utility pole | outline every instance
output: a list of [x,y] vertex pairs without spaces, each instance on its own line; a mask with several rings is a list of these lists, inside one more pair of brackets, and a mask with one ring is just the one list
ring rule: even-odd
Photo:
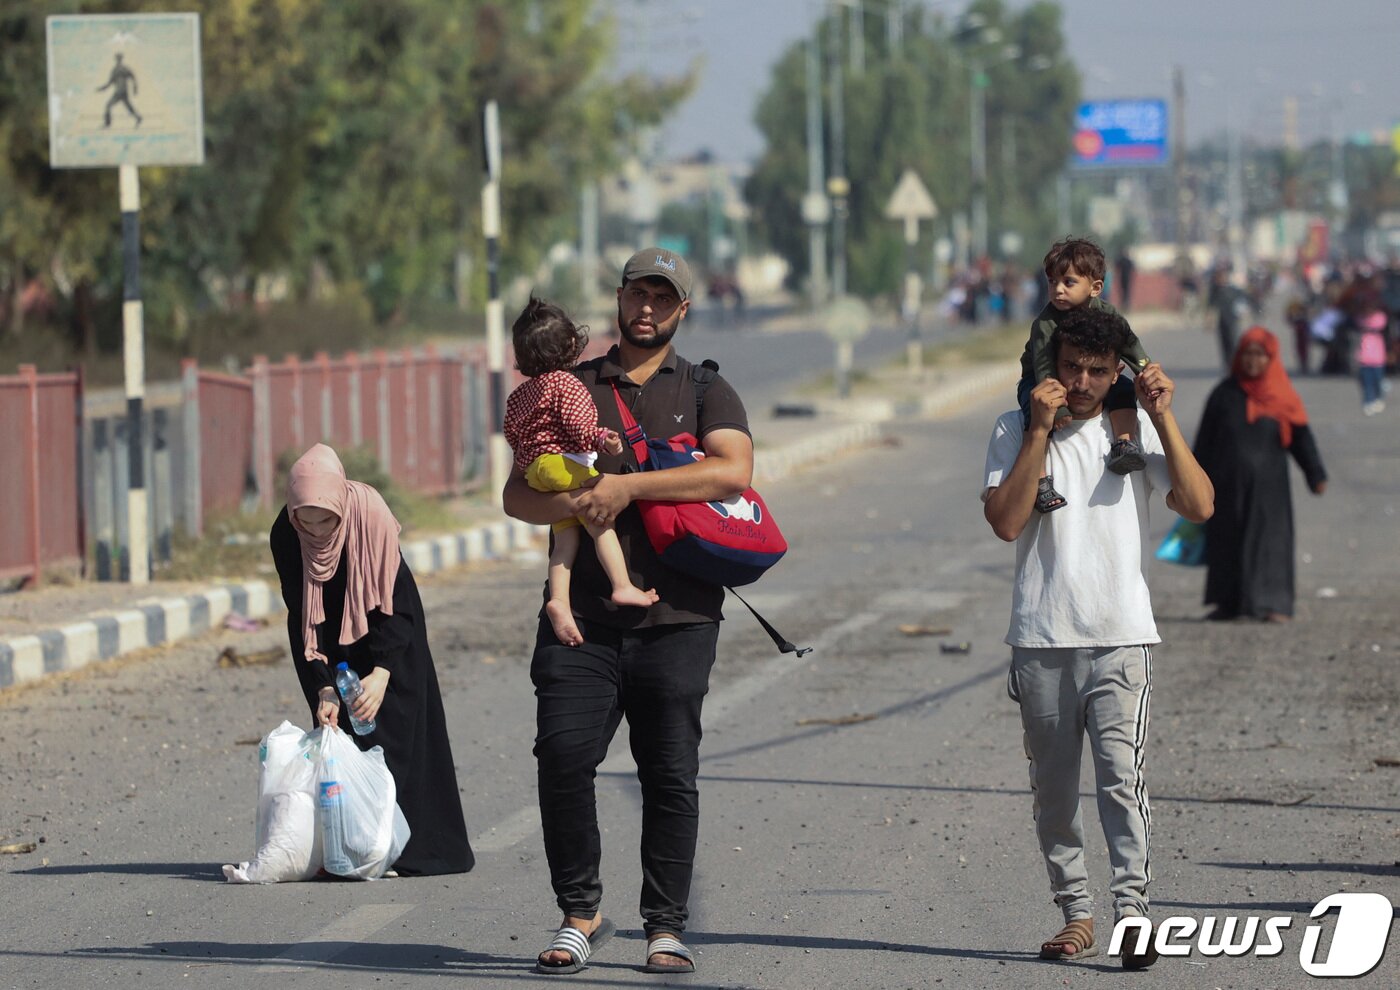
[[1228,209],[1227,238],[1234,275],[1238,278],[1247,276],[1247,262],[1244,245],[1244,210],[1242,180],[1242,154],[1239,130],[1235,111],[1234,98],[1231,94],[1227,99],[1228,144],[1227,157],[1228,168],[1227,177],[1227,205]]
[[901,54],[903,26],[903,5],[902,0],[887,0],[886,9],[886,35],[888,48],[892,56],[897,58]]
[[825,189],[818,33],[813,36],[806,46],[806,135],[808,159],[808,187],[801,204],[803,221],[807,224],[809,232],[809,258],[811,303],[814,309],[824,302],[828,293],[826,254],[826,226],[830,217],[830,208]]
[[1177,265],[1180,273],[1184,273],[1189,262],[1189,242],[1191,234],[1191,224],[1192,208],[1187,180],[1186,107],[1184,75],[1181,66],[1175,66],[1173,72],[1173,181],[1177,211],[1176,224]]
[[845,296],[847,287],[846,237],[847,199],[851,187],[845,174],[844,151],[844,108],[843,75],[839,47],[839,17],[832,17],[831,43],[827,53],[827,61],[831,100],[830,163],[831,175],[827,183],[827,190],[833,201],[832,287],[835,297]]
[[598,297],[599,232],[599,204],[598,185],[590,180],[581,187],[580,217],[579,285],[582,311],[589,314]]
[[850,68],[853,76],[858,76],[863,74],[865,66],[864,49],[864,16],[862,0],[844,0],[848,5],[848,29],[850,53]]
[[985,102],[988,79],[980,64],[974,63],[971,74],[970,122],[971,136],[972,228],[972,257],[970,261],[974,264],[987,254],[988,225],[986,195],[986,135]]

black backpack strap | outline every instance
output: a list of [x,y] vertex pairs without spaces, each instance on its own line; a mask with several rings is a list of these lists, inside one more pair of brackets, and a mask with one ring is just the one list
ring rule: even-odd
[[701,414],[703,410],[705,393],[710,385],[718,378],[718,363],[712,359],[706,359],[700,364],[691,366],[691,375],[696,401],[696,430],[698,435]]
[[780,653],[793,653],[798,659],[812,651],[811,647],[800,648],[788,641],[741,596],[731,587],[725,589],[740,601],[751,613],[760,624],[780,650]]

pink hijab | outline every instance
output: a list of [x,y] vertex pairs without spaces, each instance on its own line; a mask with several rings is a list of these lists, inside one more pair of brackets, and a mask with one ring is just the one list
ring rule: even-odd
[[[368,633],[368,613],[378,607],[385,615],[392,615],[394,583],[400,562],[398,536],[401,527],[379,493],[369,485],[347,480],[342,463],[332,447],[317,443],[293,464],[289,475],[287,505],[290,519],[299,536],[303,569],[303,630],[305,659],[327,662],[327,657],[317,649],[316,626],[325,621],[323,586],[336,572],[343,550],[346,558],[346,592],[339,642],[343,645],[355,642]],[[340,520],[332,532],[323,537],[315,537],[302,528],[295,511],[305,507],[323,508],[336,513]]]

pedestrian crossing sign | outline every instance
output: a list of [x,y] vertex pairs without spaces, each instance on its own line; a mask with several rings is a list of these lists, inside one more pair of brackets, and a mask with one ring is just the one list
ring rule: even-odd
[[201,72],[198,13],[50,16],[46,21],[51,168],[203,164],[204,156]]

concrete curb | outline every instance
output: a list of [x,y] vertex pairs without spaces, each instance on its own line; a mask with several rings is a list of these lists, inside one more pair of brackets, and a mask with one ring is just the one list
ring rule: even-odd
[[[50,674],[73,670],[142,649],[168,644],[218,627],[231,612],[257,619],[285,611],[278,588],[270,582],[254,580],[215,586],[196,594],[141,602],[131,608],[96,614],[52,629],[0,640],[0,689],[31,682]],[[898,418],[935,418],[950,414],[998,389],[1009,389],[1015,378],[1014,368],[975,368],[959,376],[941,375],[927,381],[920,395],[906,398],[829,400],[816,403],[819,410],[845,421],[843,425],[828,428],[817,424],[813,435],[778,449],[755,453],[755,483],[776,481],[805,466],[820,463],[876,440],[883,434],[882,423]],[[547,529],[504,518],[445,536],[405,542],[400,549],[414,574],[426,574],[474,562],[497,559],[514,550],[534,546],[547,535]]]
[[[0,689],[34,681],[49,674],[74,670],[95,662],[106,661],[140,649],[164,645],[217,628],[233,612],[251,618],[261,618],[285,611],[278,588],[270,582],[254,580],[215,586],[196,594],[146,601],[127,609],[95,614],[60,627],[0,640]],[[545,529],[512,520],[501,520],[446,536],[406,542],[401,547],[405,559],[416,574],[425,574],[468,563],[498,558],[513,550],[534,545]]]

